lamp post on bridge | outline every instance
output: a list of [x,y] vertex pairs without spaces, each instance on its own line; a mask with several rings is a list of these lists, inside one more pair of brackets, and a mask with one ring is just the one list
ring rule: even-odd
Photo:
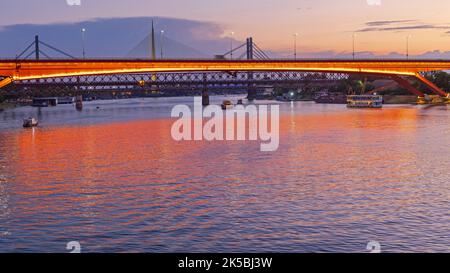
[[352,36],[352,55],[354,61],[355,59],[355,43],[356,33],[353,33]]
[[411,35],[407,35],[406,40],[406,59],[409,60],[409,41],[412,36]]
[[294,38],[294,60],[298,59],[297,58],[297,38],[299,34],[297,33],[295,33],[293,34]]
[[81,29],[82,41],[82,52],[83,58],[84,60],[86,55],[85,48],[85,37],[86,29],[84,28]]
[[230,59],[233,60],[233,40],[234,32],[229,33],[231,34],[230,39],[230,55],[231,53],[230,57],[231,55]]
[[164,32],[165,34],[164,30],[161,30],[160,33],[160,42],[161,50],[160,55],[161,53],[161,58],[162,60],[164,55],[163,53],[164,39],[163,41],[164,37]]

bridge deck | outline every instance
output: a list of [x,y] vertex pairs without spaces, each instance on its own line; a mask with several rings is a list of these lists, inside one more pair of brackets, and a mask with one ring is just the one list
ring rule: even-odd
[[[294,71],[317,72],[351,73],[414,76],[423,81],[419,74],[420,72],[446,70],[450,70],[450,60],[329,60],[147,60],[117,59],[103,60],[95,59],[87,60],[0,60],[0,76],[7,77],[0,82],[0,88],[14,81],[57,77],[78,76],[109,74],[118,74],[166,72],[221,71]],[[433,91],[445,95],[447,94],[441,90],[437,90],[432,86]]]

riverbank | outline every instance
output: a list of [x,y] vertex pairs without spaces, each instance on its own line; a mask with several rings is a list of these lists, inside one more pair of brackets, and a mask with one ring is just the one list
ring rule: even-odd
[[7,102],[4,102],[0,103],[0,112],[1,112],[5,110],[10,109],[17,107],[17,104],[15,103]]
[[384,100],[384,104],[416,104],[417,102],[417,96],[413,95],[384,95],[383,98]]
[[[387,95],[383,96],[384,100],[384,104],[416,104],[417,102],[417,96],[411,95]],[[4,111],[4,110],[16,108],[21,106],[28,105],[30,105],[23,102],[4,102],[0,103],[0,112]],[[275,97],[261,97],[257,99],[273,100],[277,100],[276,99]],[[313,101],[313,99],[308,99],[302,98],[297,100],[298,101]],[[342,102],[343,105],[346,102]],[[122,100],[120,99],[114,99],[117,100]],[[101,101],[105,101],[103,100],[98,100]]]

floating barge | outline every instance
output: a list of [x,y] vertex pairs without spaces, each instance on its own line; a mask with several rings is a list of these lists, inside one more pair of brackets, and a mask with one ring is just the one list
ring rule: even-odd
[[383,97],[379,95],[351,95],[347,96],[347,107],[350,108],[382,108],[383,106]]

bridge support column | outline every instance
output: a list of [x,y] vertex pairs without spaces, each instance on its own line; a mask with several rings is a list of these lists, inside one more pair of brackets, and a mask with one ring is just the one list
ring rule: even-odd
[[416,78],[417,78],[428,87],[435,93],[441,96],[441,97],[445,97],[448,98],[449,96],[449,94],[448,94],[438,87],[433,83],[418,73],[416,74]]
[[253,85],[249,84],[248,86],[248,90],[247,99],[250,101],[252,101],[256,99],[256,91]]
[[202,92],[202,105],[204,106],[208,106],[210,103],[209,95],[207,89],[203,89]]
[[204,106],[208,106],[210,104],[209,95],[207,87],[207,73],[203,73],[203,82],[202,99],[202,105]]
[[8,77],[0,81],[0,88],[2,88],[8,85],[13,82],[12,78]]
[[410,92],[420,97],[424,97],[424,93],[423,93],[413,86],[409,81],[405,79],[400,76],[396,75],[392,75],[391,78],[395,81],[401,86],[408,90]]
[[82,95],[78,95],[77,97],[76,95],[76,109],[77,111],[81,111],[83,108],[83,102]]

